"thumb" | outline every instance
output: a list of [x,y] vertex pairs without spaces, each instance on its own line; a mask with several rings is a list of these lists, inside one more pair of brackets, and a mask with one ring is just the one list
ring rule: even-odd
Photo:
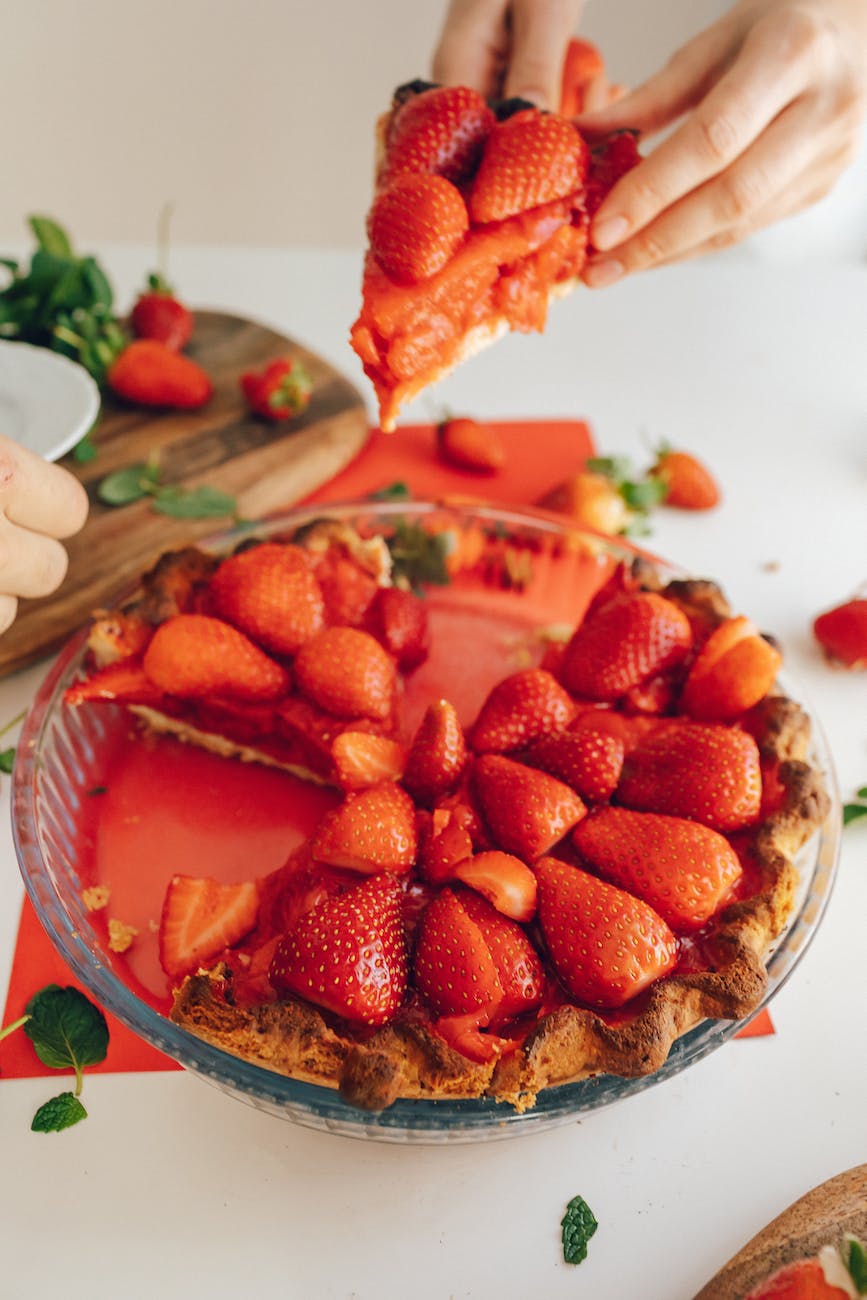
[[567,45],[580,13],[581,4],[565,2],[541,4],[536,0],[515,0],[512,11],[512,38],[510,63],[505,81],[504,96],[526,99],[545,109],[556,109],[560,103],[563,63]]

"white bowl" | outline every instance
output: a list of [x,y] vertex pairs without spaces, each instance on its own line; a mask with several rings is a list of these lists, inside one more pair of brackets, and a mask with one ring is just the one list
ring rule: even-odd
[[99,412],[100,394],[97,384],[84,367],[61,354],[20,341],[0,340],[0,433],[47,460],[57,460],[77,444],[92,426]]

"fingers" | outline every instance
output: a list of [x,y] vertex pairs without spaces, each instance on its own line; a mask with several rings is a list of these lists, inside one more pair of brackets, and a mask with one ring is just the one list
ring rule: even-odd
[[[773,77],[768,72],[768,56],[762,41],[746,42],[741,56],[682,125],[616,187],[597,212],[592,231],[593,245],[604,252],[648,225],[683,197],[728,169],[739,183],[744,174],[736,164],[768,128],[802,88],[802,79],[797,69],[785,64]],[[781,165],[791,173],[795,169],[783,158]]]
[[[79,531],[85,522],[88,507],[87,496],[81,484],[63,468],[45,461],[7,438],[0,436],[0,512],[12,523],[52,538],[68,537]],[[0,592],[4,589],[0,580]]]
[[0,518],[0,592],[7,596],[34,598],[48,595],[60,586],[67,571],[67,554],[59,541],[13,525],[6,518]]
[[486,97],[499,95],[509,42],[507,23],[508,0],[451,0],[432,64],[432,75],[435,81],[450,85],[464,85],[474,88]]
[[823,136],[807,129],[814,112],[808,99],[800,100],[783,112],[768,130],[721,176],[713,178],[676,203],[608,255],[596,255],[586,269],[585,282],[591,287],[603,287],[625,274],[679,260],[699,248],[721,248],[742,239],[771,220],[779,219],[805,205],[807,193],[826,192],[845,163],[846,150],[826,155]]
[[569,39],[575,29],[583,5],[575,0],[514,0],[512,7],[512,34],[510,62],[503,91],[506,97],[517,96],[528,100],[545,109],[554,109],[559,105],[564,54]]

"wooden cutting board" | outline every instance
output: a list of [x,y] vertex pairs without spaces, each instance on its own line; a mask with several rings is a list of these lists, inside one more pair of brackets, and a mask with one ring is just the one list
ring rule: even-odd
[[[62,463],[84,483],[90,499],[90,515],[82,533],[68,541],[69,571],[61,590],[46,599],[22,601],[15,624],[0,639],[0,677],[56,649],[98,607],[112,603],[165,550],[217,532],[232,521],[216,519],[184,520],[157,514],[146,500],[115,508],[103,505],[97,498],[97,485],[107,474],[159,454],[161,483],[194,487],[204,483],[236,496],[240,517],[253,520],[296,503],[332,477],[356,456],[368,437],[368,419],[360,393],[328,363],[299,344],[255,322],[224,313],[198,312],[189,354],[209,372],[216,388],[212,400],[200,411],[151,411],[124,405],[107,395],[93,440],[99,451],[93,462],[79,466],[68,456]],[[309,408],[298,420],[281,423],[264,421],[249,414],[238,384],[241,373],[288,354],[302,359],[311,372],[315,386]]]
[[741,1300],[758,1284],[784,1265],[798,1259],[814,1257],[824,1245],[839,1246],[846,1232],[867,1240],[867,1165],[862,1164],[838,1175],[810,1191],[789,1207],[746,1244],[696,1296],[694,1300]]

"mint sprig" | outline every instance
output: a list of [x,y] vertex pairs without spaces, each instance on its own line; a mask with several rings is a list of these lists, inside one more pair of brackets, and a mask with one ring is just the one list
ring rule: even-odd
[[842,813],[844,826],[850,825],[850,823],[863,817],[867,817],[867,786],[863,786],[856,791],[856,798],[858,802],[849,802],[843,805]]
[[213,486],[203,485],[190,489],[177,485],[162,483],[158,460],[154,456],[147,462],[137,463],[111,473],[100,481],[97,490],[98,499],[110,507],[121,507],[149,497],[155,512],[178,518],[220,518],[237,514],[237,502],[235,497]]
[[0,1041],[19,1028],[29,1037],[40,1061],[52,1069],[64,1070],[73,1069],[75,1076],[75,1088],[50,1099],[37,1110],[31,1126],[33,1131],[44,1132],[60,1131],[86,1118],[87,1112],[79,1099],[83,1083],[83,1070],[104,1060],[107,1052],[109,1033],[104,1014],[78,989],[49,984],[28,1000],[24,1015],[0,1030]]
[[589,1241],[597,1230],[598,1222],[583,1197],[577,1195],[569,1201],[561,1223],[563,1252],[565,1262],[574,1265],[581,1263],[587,1257]]

